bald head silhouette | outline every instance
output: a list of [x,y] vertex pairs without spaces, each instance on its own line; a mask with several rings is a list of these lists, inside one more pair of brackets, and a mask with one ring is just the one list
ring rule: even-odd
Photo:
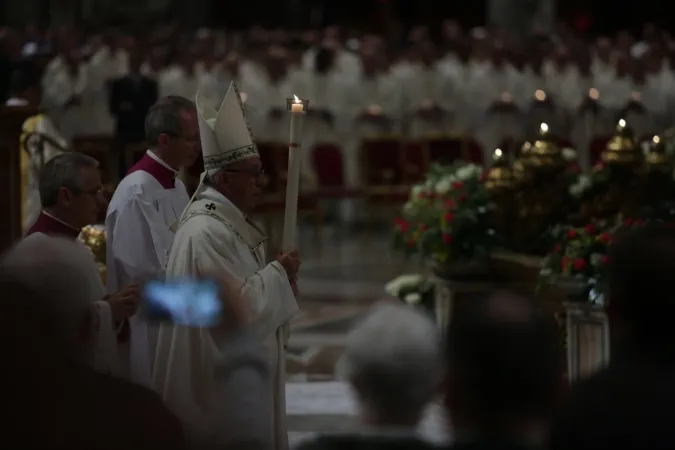
[[465,302],[458,307],[449,326],[446,341],[446,355],[448,367],[448,385],[446,401],[454,421],[471,422],[472,427],[498,427],[503,420],[516,418],[525,420],[545,416],[551,413],[562,383],[564,359],[557,327],[551,313],[541,308],[534,300],[508,292],[496,292],[484,297]]

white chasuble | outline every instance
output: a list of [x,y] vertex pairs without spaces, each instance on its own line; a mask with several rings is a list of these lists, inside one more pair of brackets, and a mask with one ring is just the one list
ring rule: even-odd
[[[250,308],[252,330],[262,346],[272,374],[268,406],[262,411],[237,411],[239,415],[250,415],[251,432],[268,433],[275,449],[286,449],[288,445],[285,417],[285,345],[288,338],[289,321],[299,310],[284,268],[277,261],[265,264],[264,244],[267,237],[228,200],[214,189],[208,187],[196,195],[197,200],[188,207],[182,217],[177,231],[167,270],[167,278],[191,277],[213,273],[229,274],[240,282],[242,295]],[[228,398],[220,398],[222,377],[218,372],[220,362],[233,355],[223,353],[218,334],[226,335],[226,330],[191,328],[162,323],[157,344],[152,387],[161,394],[165,402],[182,420],[188,436],[202,444],[218,445],[228,441],[228,433],[242,421],[232,419],[232,411],[228,412]]]
[[[166,267],[174,236],[172,229],[190,200],[183,183],[176,178],[176,172],[149,150],[119,184],[108,207],[106,219],[107,243],[107,293],[117,292],[132,284],[138,284],[155,279],[164,279]],[[127,362],[131,379],[140,384],[149,385],[151,378],[150,369],[156,331],[138,316],[134,316],[130,321],[130,328],[129,357]]]

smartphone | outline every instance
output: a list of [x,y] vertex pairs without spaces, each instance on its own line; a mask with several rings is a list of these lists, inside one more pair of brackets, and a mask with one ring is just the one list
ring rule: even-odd
[[220,298],[220,290],[218,284],[210,280],[175,280],[171,281],[151,281],[145,284],[143,288],[141,308],[145,317],[151,321],[168,321],[177,325],[193,327],[209,327],[217,325],[221,320],[222,306]]

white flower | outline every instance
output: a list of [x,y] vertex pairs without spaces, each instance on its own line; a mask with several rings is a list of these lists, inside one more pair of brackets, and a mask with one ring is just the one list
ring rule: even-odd
[[451,189],[454,181],[454,177],[445,177],[436,183],[436,184],[434,188],[435,193],[441,195],[447,194]]
[[412,287],[419,286],[423,282],[424,278],[421,274],[404,274],[388,282],[385,286],[385,292],[389,295],[393,296],[398,297],[403,287]]
[[412,187],[410,191],[410,198],[412,199],[416,199],[422,194],[426,191],[425,186],[418,184]]
[[562,154],[563,159],[569,162],[576,161],[577,159],[577,153],[574,149],[567,147],[563,148],[561,152]]
[[593,253],[590,257],[590,259],[591,265],[596,267],[601,265],[603,257],[602,255],[597,253]]
[[482,172],[482,168],[474,164],[467,164],[457,170],[456,175],[457,179],[464,181],[479,176]]
[[418,304],[421,300],[422,298],[420,294],[416,292],[412,292],[405,295],[404,299],[403,299],[406,304],[413,305]]
[[411,202],[409,200],[403,207],[403,213],[407,215],[411,214],[415,209],[415,205]]
[[578,176],[578,177],[576,182],[569,187],[569,193],[574,196],[578,197],[588,190],[592,184],[591,179],[587,174],[582,174]]

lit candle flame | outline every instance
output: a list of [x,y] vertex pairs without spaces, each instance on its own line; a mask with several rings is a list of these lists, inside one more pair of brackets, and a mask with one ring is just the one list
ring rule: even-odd
[[496,158],[500,158],[503,154],[502,150],[500,148],[496,148],[494,152],[494,157]]
[[546,99],[546,94],[544,90],[539,89],[535,91],[535,96],[536,100],[541,101],[545,101]]
[[302,103],[300,99],[295,94],[293,95],[294,99],[294,103],[298,104]]
[[618,123],[619,128],[625,128],[626,126],[626,121],[624,119],[620,119]]
[[591,99],[596,100],[598,99],[600,94],[599,93],[598,89],[594,88],[590,88],[589,91],[588,95]]
[[655,135],[652,140],[654,144],[658,144],[660,141],[660,137],[657,135]]
[[546,123],[542,123],[540,126],[540,132],[543,134],[547,133],[549,131],[549,127]]

